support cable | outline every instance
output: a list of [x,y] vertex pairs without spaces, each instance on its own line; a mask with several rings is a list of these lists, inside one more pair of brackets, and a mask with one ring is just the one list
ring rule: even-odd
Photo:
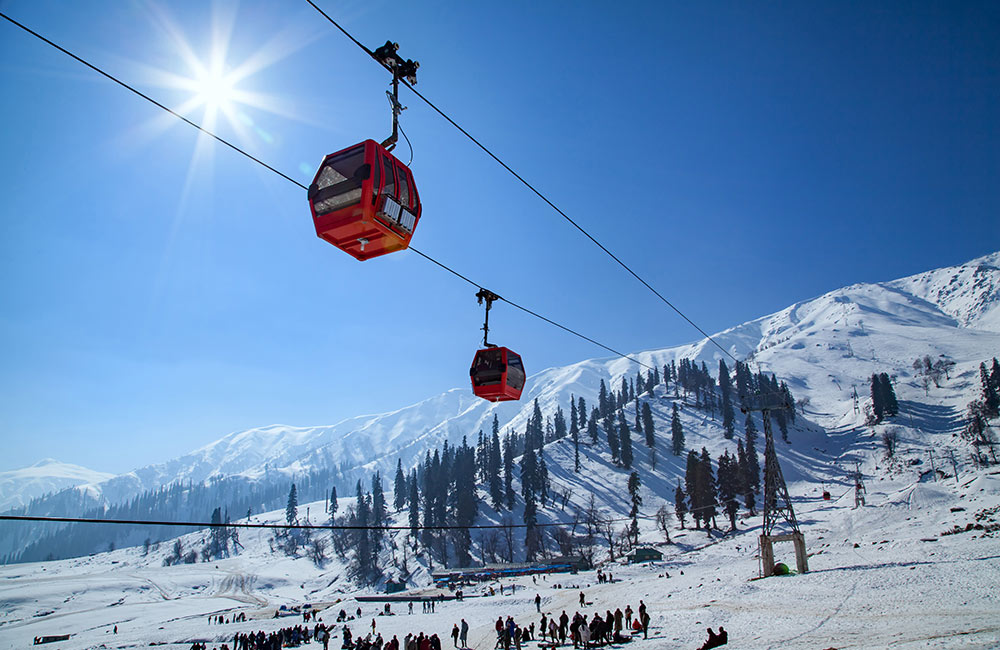
[[[593,236],[553,202],[448,115],[405,80],[401,80],[412,92],[495,161],[605,253],[701,334],[721,351],[735,362],[739,360],[722,346],[711,336],[638,274],[627,264]],[[370,56],[374,57],[373,53],[324,11],[312,0],[305,0],[322,16]],[[381,65],[391,72],[391,68],[380,61]]]
[[[528,524],[521,523],[466,525],[420,525],[413,527],[406,525],[363,526],[359,525],[325,524],[238,523],[220,523],[180,521],[105,519],[76,517],[29,516],[15,515],[0,515],[0,521],[42,522],[57,523],[75,523],[123,525],[137,525],[203,528],[277,529],[345,530],[469,530],[515,528],[529,528]],[[567,527],[586,526],[585,522],[577,521],[559,522],[535,523],[533,527]],[[602,519],[602,523],[612,523],[632,520],[627,518]]]
[[[205,128],[114,76],[57,44],[0,11],[0,16],[21,29],[138,96],[157,107],[169,113],[247,158],[304,190],[308,190],[307,186]],[[500,298],[505,302],[518,309],[595,345],[616,355],[650,369],[653,368],[631,356],[618,351],[538,313],[509,300]],[[408,249],[477,288],[484,286],[411,246]]]

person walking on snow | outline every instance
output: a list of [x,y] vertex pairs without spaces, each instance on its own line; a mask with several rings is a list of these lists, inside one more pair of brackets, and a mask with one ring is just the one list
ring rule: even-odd
[[466,649],[467,645],[467,640],[468,636],[469,626],[465,619],[461,619],[460,637],[461,647]]
[[536,607],[536,612],[540,613],[540,607],[541,599],[540,595],[536,593],[534,600]]

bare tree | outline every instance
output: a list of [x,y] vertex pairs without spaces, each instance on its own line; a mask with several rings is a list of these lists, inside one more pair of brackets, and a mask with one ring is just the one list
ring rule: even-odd
[[615,549],[616,533],[613,520],[603,518],[598,520],[597,524],[597,528],[603,538],[607,544],[609,549],[609,558],[611,562],[615,561]]
[[655,518],[658,529],[662,531],[668,544],[672,543],[670,538],[669,531],[671,519],[671,514],[665,503],[661,505],[655,514]]
[[601,518],[599,511],[596,504],[596,496],[591,492],[589,501],[582,518],[589,536],[593,537],[597,531]]
[[575,540],[573,534],[567,529],[563,527],[556,527],[552,533],[553,540],[561,555],[564,556],[571,556],[574,554]]
[[480,549],[482,562],[484,565],[490,563],[497,563],[498,559],[498,553],[500,541],[500,536],[496,529],[490,529],[480,533]]
[[633,549],[633,538],[628,525],[626,524],[615,536],[615,543],[619,551],[619,555],[624,555]]
[[315,566],[322,568],[327,560],[326,552],[327,544],[326,540],[319,536],[314,536],[310,542],[307,551],[308,557],[311,559]]
[[509,515],[505,515],[501,521],[503,537],[506,545],[506,551],[505,560],[512,563],[514,555],[514,526],[513,521]]
[[881,439],[885,448],[886,457],[890,459],[894,457],[899,441],[900,436],[898,428],[892,427],[883,432]]

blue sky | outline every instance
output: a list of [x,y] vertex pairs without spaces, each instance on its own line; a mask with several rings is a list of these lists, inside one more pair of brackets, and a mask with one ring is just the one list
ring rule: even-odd
[[[370,48],[393,38],[404,56],[421,61],[418,89],[492,149],[710,333],[851,283],[886,280],[980,256],[1000,248],[1000,10],[996,3],[840,3],[515,2],[323,2],[319,4]],[[482,336],[474,289],[409,252],[361,263],[316,238],[303,191],[216,143],[3,21],[0,54],[3,188],[0,203],[0,434],[5,450],[0,469],[19,467],[48,456],[116,473],[177,455],[235,430],[268,424],[323,425],[358,413],[390,411],[468,382],[468,366]],[[218,132],[306,184],[323,155],[362,140],[388,136],[387,74],[302,1],[189,2],[8,0],[1,10],[174,108],[186,106],[195,122],[210,118],[185,79],[216,53],[226,72],[247,72],[235,85],[242,99],[215,120]],[[403,127],[414,147],[413,171],[425,208],[413,245],[502,295],[618,349],[630,351],[681,344],[698,334],[414,96],[403,90]],[[530,372],[607,353],[501,304],[491,313],[492,339],[521,353]]]

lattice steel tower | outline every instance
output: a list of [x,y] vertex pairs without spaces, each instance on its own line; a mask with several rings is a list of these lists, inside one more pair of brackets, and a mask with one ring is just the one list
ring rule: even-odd
[[[774,564],[773,542],[792,541],[795,547],[797,570],[801,573],[808,572],[808,565],[804,537],[799,528],[794,511],[775,451],[774,442],[770,419],[771,411],[790,408],[783,395],[763,394],[764,395],[741,396],[742,405],[741,409],[744,413],[761,412],[765,442],[764,493],[763,506],[763,529],[759,539],[760,548],[761,574],[764,578],[774,574]],[[775,534],[775,527],[783,520],[791,531],[781,534]]]

